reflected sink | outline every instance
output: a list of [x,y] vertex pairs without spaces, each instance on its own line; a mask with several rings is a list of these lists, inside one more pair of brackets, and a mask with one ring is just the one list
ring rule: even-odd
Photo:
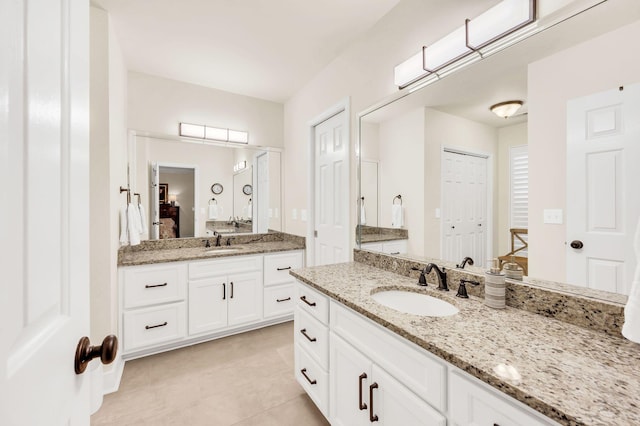
[[458,308],[443,300],[434,297],[419,293],[407,291],[390,290],[376,293],[371,296],[376,302],[400,312],[417,315],[436,317],[449,316],[459,313]]
[[205,251],[205,253],[210,254],[214,254],[231,253],[236,252],[241,250],[241,248],[215,248],[217,249],[212,249]]

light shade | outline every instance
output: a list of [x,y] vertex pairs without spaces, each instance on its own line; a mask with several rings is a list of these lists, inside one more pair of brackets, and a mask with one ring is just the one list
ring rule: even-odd
[[242,131],[238,131],[229,129],[228,132],[228,141],[230,142],[243,143],[247,144],[248,142],[248,132]]
[[179,132],[180,136],[192,137],[197,138],[205,138],[205,126],[201,125],[192,124],[184,123],[179,123]]
[[228,129],[206,126],[205,134],[205,138],[208,139],[212,140],[227,141],[228,139]]
[[507,101],[496,104],[491,106],[490,109],[493,113],[502,118],[508,118],[514,115],[520,108],[523,104],[523,102],[518,100],[513,100],[511,101]]

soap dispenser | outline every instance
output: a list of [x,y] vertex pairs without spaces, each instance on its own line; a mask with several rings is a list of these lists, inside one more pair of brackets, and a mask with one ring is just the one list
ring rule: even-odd
[[524,270],[519,264],[515,262],[515,256],[511,256],[511,261],[504,264],[503,269],[507,278],[518,280],[523,280]]
[[506,291],[505,275],[500,268],[498,259],[494,258],[491,264],[490,269],[485,272],[485,304],[491,308],[500,309],[504,309],[506,305],[505,289]]

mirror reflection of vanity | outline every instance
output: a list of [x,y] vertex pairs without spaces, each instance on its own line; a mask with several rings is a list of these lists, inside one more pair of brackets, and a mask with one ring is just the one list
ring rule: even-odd
[[[633,189],[633,178],[620,167],[622,157],[599,160],[590,166],[600,174],[571,173],[577,155],[567,152],[568,132],[576,128],[583,134],[591,129],[600,129],[599,141],[620,128],[621,116],[630,128],[633,121],[622,112],[604,109],[589,122],[590,113],[576,113],[571,109],[589,102],[604,92],[623,92],[622,104],[632,102],[640,82],[640,62],[629,57],[624,45],[640,37],[640,9],[606,2],[422,88],[407,88],[394,97],[359,114],[360,197],[364,197],[365,222],[368,227],[390,228],[393,196],[402,194],[405,218],[402,228],[407,231],[407,257],[437,259],[454,264],[469,255],[475,259],[478,272],[486,268],[486,260],[512,252],[512,230],[523,228],[527,231],[523,238],[528,247],[517,254],[527,258],[528,281],[533,283],[556,282],[618,293],[627,294],[636,261],[633,255],[632,239],[640,211],[636,212],[639,196]],[[582,239],[577,234],[575,218],[582,214],[601,233],[625,234],[617,245],[624,251],[621,260],[589,259],[577,268],[571,259],[599,243],[580,249],[571,248],[571,242]],[[509,100],[523,100],[525,105],[511,119],[498,118],[489,109],[490,105]],[[576,201],[576,193],[592,196],[591,206],[580,207]],[[599,193],[589,193],[584,181],[604,187]],[[624,195],[623,205],[606,194],[617,191]],[[365,244],[366,238],[359,227],[356,242]],[[574,116],[588,117],[583,124],[568,119]],[[577,269],[586,270],[582,275],[572,273]],[[605,187],[608,180],[619,186]],[[611,208],[598,208],[609,203]]]
[[[149,135],[142,132],[132,132],[130,139],[131,151],[136,155],[130,162],[131,187],[140,195],[148,219],[150,239],[154,239],[153,216],[157,210],[160,222],[166,221],[178,229],[172,233],[164,231],[167,227],[159,227],[158,237],[179,238],[210,236],[214,231],[227,234],[236,233],[260,233],[282,230],[281,205],[281,166],[280,151],[276,148],[256,147],[249,145],[195,141],[177,136],[159,135]],[[157,199],[152,184],[155,178],[159,184],[167,184],[167,196],[161,199],[161,191],[157,192]],[[179,223],[169,221],[159,213],[172,210],[178,213]],[[262,167],[261,182],[257,182],[256,167]],[[158,168],[158,177],[154,178],[154,167]]]

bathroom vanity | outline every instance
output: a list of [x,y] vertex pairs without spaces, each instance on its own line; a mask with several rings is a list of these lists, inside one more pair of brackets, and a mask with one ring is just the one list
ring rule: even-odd
[[297,237],[285,238],[283,234],[269,235],[265,239],[254,234],[246,237],[233,246],[207,247],[200,238],[147,243],[147,247],[121,252],[119,260],[119,331],[123,344],[122,353],[123,359],[131,359],[282,322],[291,320],[294,306],[294,278],[288,274],[289,270],[303,266],[304,239]]
[[[451,292],[439,292],[431,279],[428,287],[417,287],[417,274],[395,273],[416,262],[405,265],[397,258],[376,254],[377,258],[386,257],[388,262],[377,262],[385,270],[359,262],[308,268],[291,272],[298,279],[295,314],[295,372],[297,379],[330,422],[335,425],[379,424],[478,425],[585,425],[640,424],[640,413],[635,402],[640,390],[640,346],[619,336],[619,329],[606,331],[586,324],[579,326],[511,306],[503,310],[494,310],[484,305],[481,297],[455,298],[457,286],[451,281]],[[426,294],[454,306],[460,312],[447,316],[421,316],[403,313],[376,302],[370,295],[387,290],[396,290]],[[519,381],[502,375],[495,369],[500,363],[513,366],[521,376]],[[590,309],[588,300],[575,300],[567,304],[581,305],[580,309]],[[474,288],[475,294],[482,294],[483,279],[477,276],[480,285]],[[595,308],[590,317],[597,322],[599,308]],[[368,256],[366,252],[356,252],[356,259]],[[472,277],[473,273],[457,272]]]

